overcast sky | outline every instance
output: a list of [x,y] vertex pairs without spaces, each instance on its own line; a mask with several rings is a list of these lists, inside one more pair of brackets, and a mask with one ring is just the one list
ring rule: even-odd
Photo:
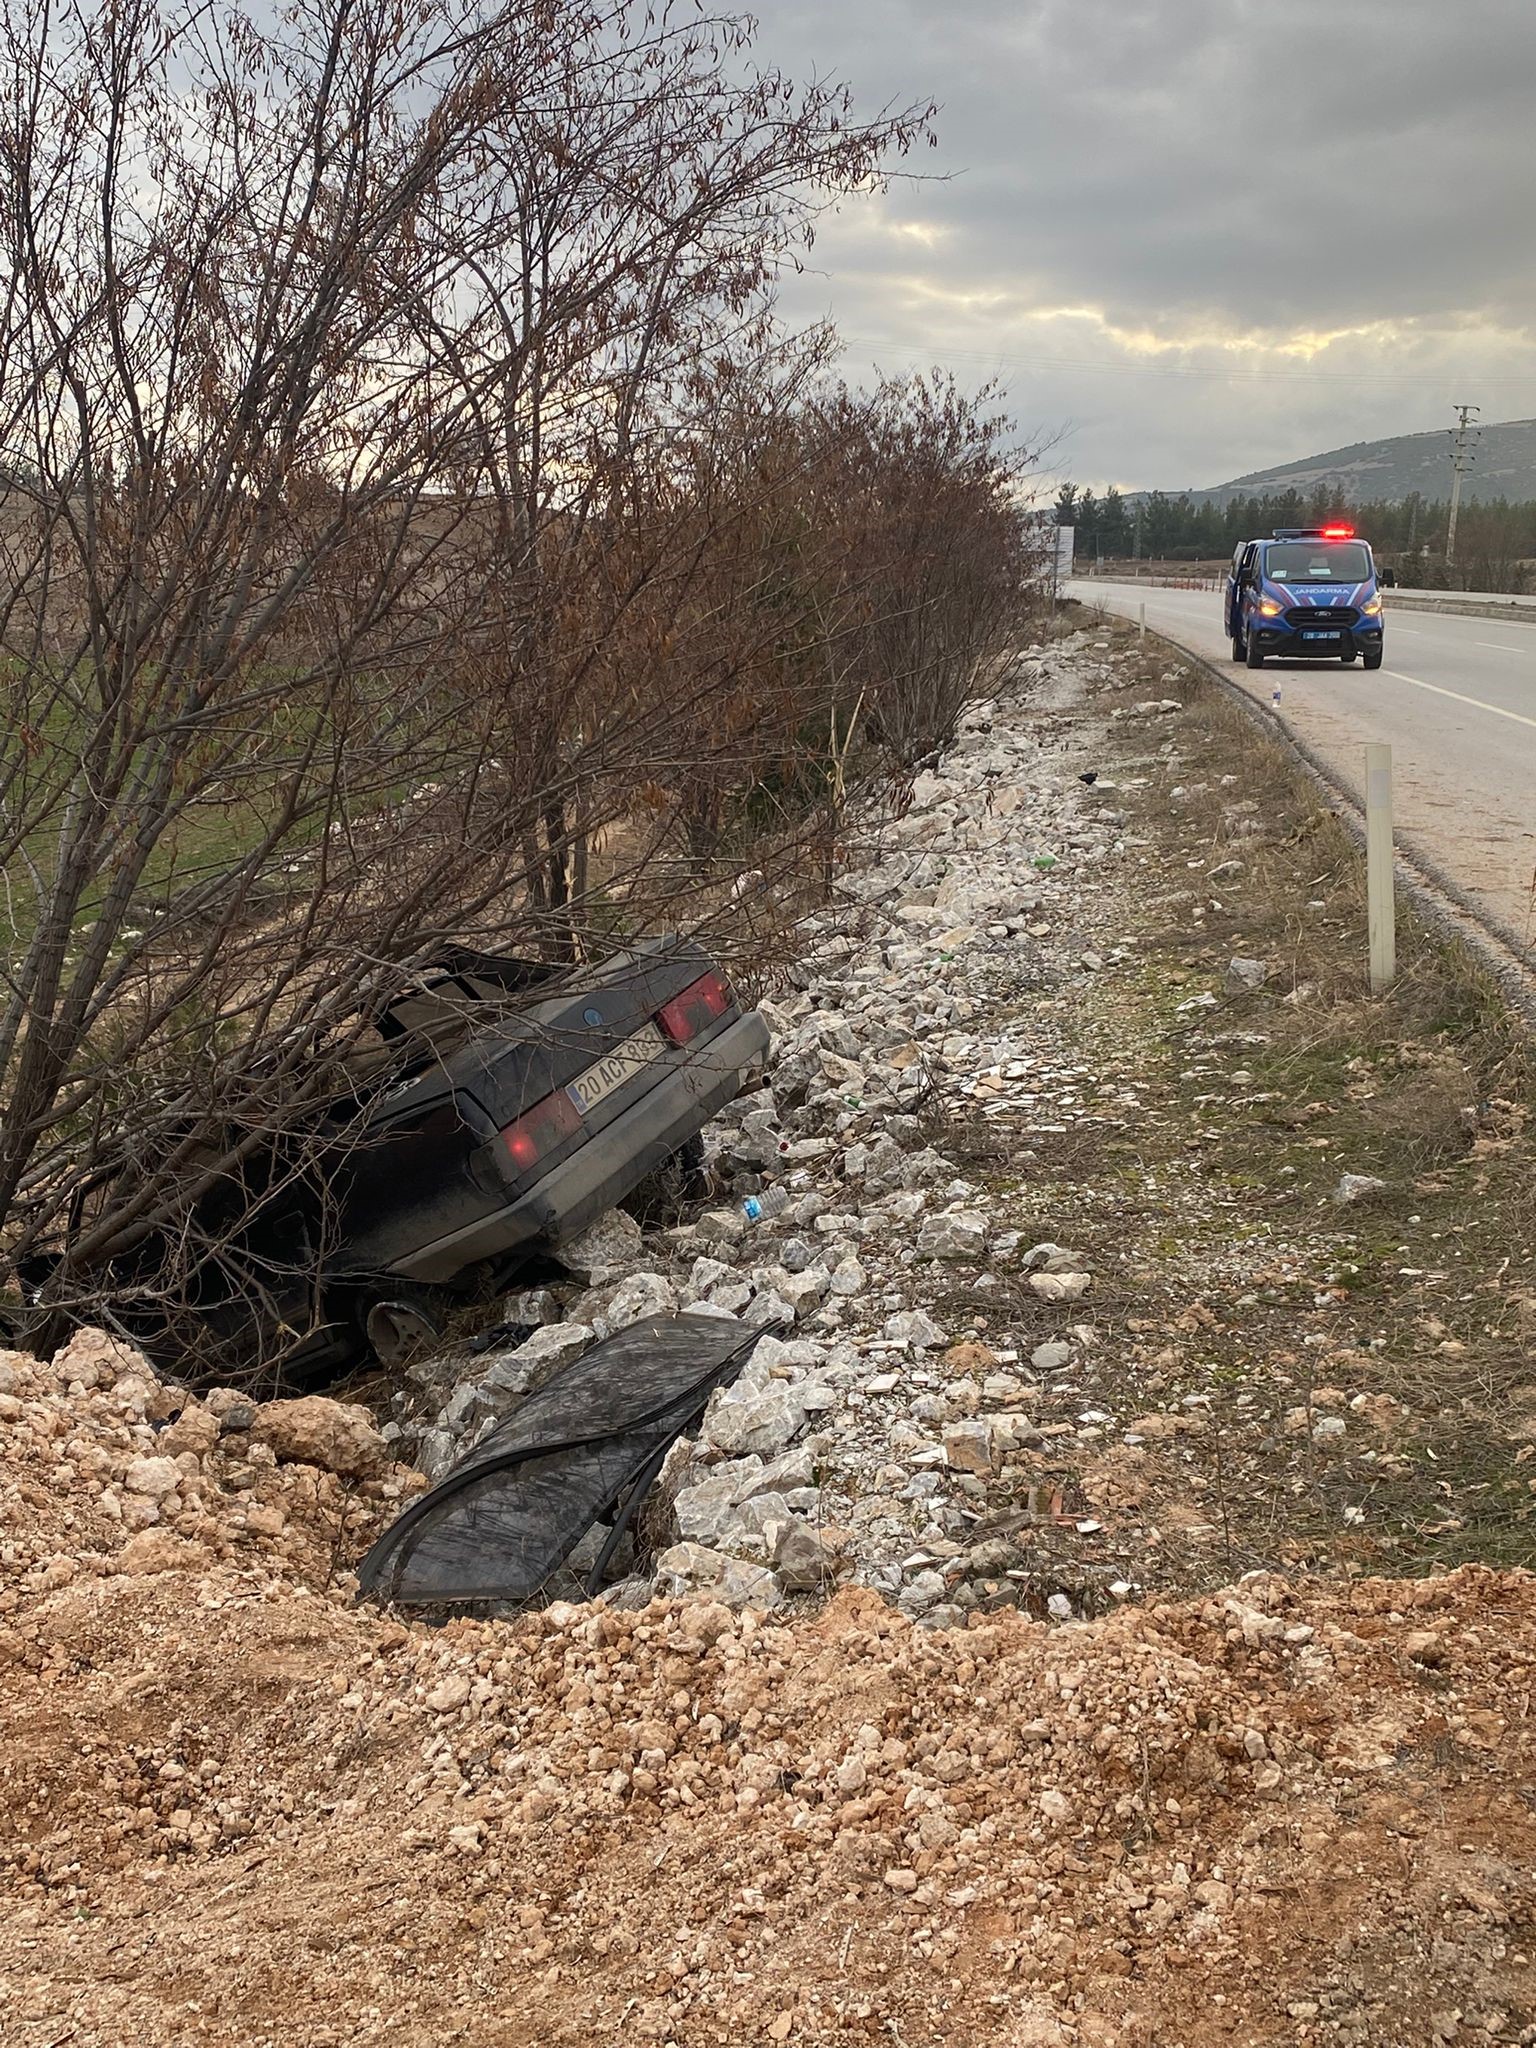
[[970,379],[1001,375],[1026,434],[1065,437],[1046,466],[1096,485],[1198,487],[1354,440],[1442,426],[1455,399],[1482,404],[1484,419],[1536,416],[1536,0],[822,0],[759,0],[760,53],[794,73],[847,78],[865,112],[891,101],[937,98],[939,150],[919,152],[918,171],[942,178],[847,206],[818,233],[814,274],[792,282],[787,297],[795,313],[831,313],[846,337],[850,372],[945,362]]

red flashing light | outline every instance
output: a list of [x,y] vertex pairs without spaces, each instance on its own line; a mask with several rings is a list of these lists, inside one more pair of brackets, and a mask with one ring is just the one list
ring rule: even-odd
[[1355,530],[1352,526],[1344,525],[1334,525],[1323,528],[1323,537],[1330,539],[1346,539],[1355,537]]
[[666,1036],[676,1045],[686,1044],[725,1012],[732,1002],[731,990],[721,974],[711,971],[700,978],[657,1012],[657,1020]]
[[580,1126],[580,1114],[567,1092],[561,1088],[541,1100],[500,1133],[514,1165],[519,1171],[526,1171]]

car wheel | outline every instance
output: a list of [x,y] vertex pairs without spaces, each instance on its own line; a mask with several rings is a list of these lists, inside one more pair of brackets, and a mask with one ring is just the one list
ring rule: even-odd
[[360,1317],[367,1342],[379,1364],[389,1370],[398,1369],[427,1344],[439,1342],[444,1333],[449,1297],[438,1290],[405,1286],[387,1293],[368,1296],[360,1305]]
[[1382,665],[1384,650],[1377,649],[1365,652],[1363,656],[1363,666],[1367,671],[1379,669]]
[[1250,637],[1245,642],[1244,658],[1248,669],[1257,669],[1261,667],[1265,656],[1259,649],[1254,639]]
[[1231,638],[1231,659],[1233,663],[1242,663],[1245,657],[1244,644],[1240,636],[1234,634]]

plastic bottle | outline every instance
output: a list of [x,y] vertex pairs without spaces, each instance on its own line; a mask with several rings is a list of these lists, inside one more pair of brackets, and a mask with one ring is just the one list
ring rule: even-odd
[[777,1187],[768,1187],[759,1195],[747,1196],[742,1203],[742,1209],[749,1222],[755,1222],[776,1217],[788,1207],[789,1197],[784,1189]]

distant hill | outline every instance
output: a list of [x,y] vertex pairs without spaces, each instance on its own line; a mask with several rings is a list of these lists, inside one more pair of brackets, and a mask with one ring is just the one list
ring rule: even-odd
[[[1350,445],[1242,476],[1218,487],[1188,493],[1193,501],[1223,506],[1234,498],[1295,490],[1306,493],[1319,486],[1329,486],[1351,502],[1400,502],[1416,491],[1429,501],[1447,499],[1451,489],[1451,440],[1446,430],[1441,429]],[[1476,459],[1463,484],[1463,502],[1493,499],[1536,500],[1536,418],[1484,425],[1475,445]]]

